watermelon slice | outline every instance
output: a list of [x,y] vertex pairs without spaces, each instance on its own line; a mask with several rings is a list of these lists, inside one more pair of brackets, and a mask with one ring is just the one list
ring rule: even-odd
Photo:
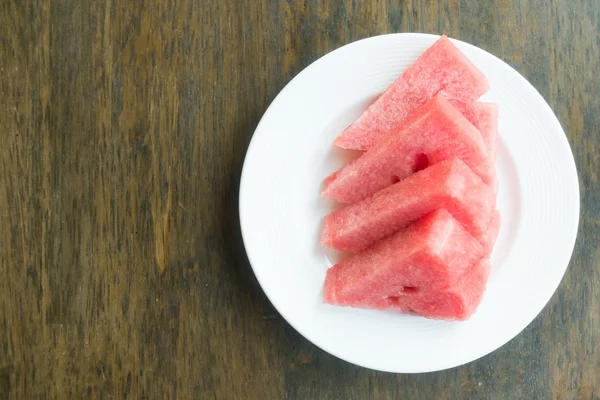
[[324,301],[330,304],[379,309],[389,306],[387,302],[392,297],[400,296],[404,293],[413,294],[451,286],[463,276],[467,268],[483,256],[483,248],[448,211],[441,209],[430,214],[410,226],[383,240],[361,253],[344,260],[327,271],[324,290]]
[[436,95],[432,100],[419,109],[419,113],[413,113],[412,121],[407,123],[404,128],[385,137],[360,157],[331,175],[325,179],[322,196],[339,202],[351,204],[357,202],[398,181],[429,165],[454,157],[460,158],[478,175],[487,183],[492,182],[495,174],[480,133],[443,95]]
[[403,293],[396,297],[387,300],[388,304],[400,312],[420,315],[428,318],[464,321],[471,317],[476,310],[484,295],[490,270],[489,260],[483,258],[469,268],[457,283],[446,288],[412,293]]
[[458,158],[452,158],[431,166],[391,186],[360,202],[331,213],[325,219],[321,242],[325,246],[353,253],[358,253],[377,241],[390,235],[414,221],[440,208],[446,208],[475,238],[481,236],[487,229],[495,202],[495,193]]
[[[484,102],[466,103],[456,99],[449,99],[450,103],[456,108],[479,130],[486,147],[491,164],[495,164],[497,143],[498,125],[498,108],[497,104]],[[497,192],[498,183],[495,174],[489,184]]]
[[358,150],[368,150],[382,137],[399,125],[415,110],[432,98],[439,92],[448,97],[470,102],[474,101],[488,90],[488,83],[483,73],[464,56],[452,42],[444,35],[439,39],[416,60],[365,112],[334,141],[334,145],[342,148]]
[[493,163],[495,161],[497,136],[498,130],[498,107],[496,103],[482,102],[467,103],[456,99],[449,99],[449,102],[456,108],[479,130],[486,147],[487,152]]
[[484,256],[488,258],[491,254],[500,230],[501,224],[501,216],[498,210],[494,210],[488,228],[485,233],[478,238],[484,249]]
[[495,162],[498,130],[498,107],[496,103],[476,102],[471,104],[477,118],[475,125],[479,130],[486,145],[487,151],[492,163]]

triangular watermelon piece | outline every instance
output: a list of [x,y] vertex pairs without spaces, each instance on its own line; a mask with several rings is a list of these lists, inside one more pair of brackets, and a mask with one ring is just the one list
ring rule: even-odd
[[501,215],[498,210],[494,210],[491,217],[489,225],[485,233],[478,237],[479,242],[481,243],[484,249],[484,257],[489,257],[491,254],[500,230],[501,224]]
[[401,130],[385,137],[360,157],[331,175],[324,180],[323,197],[349,204],[362,200],[425,167],[453,157],[459,158],[487,183],[494,181],[495,173],[480,133],[443,95],[436,95],[433,99],[420,109],[418,113],[413,113],[413,120],[405,125]]
[[[482,102],[466,103],[456,99],[449,99],[450,103],[462,113],[480,132],[483,141],[484,141],[491,165],[495,163],[498,131],[498,107],[496,103]],[[497,192],[498,183],[495,173],[489,184]]]
[[403,313],[416,314],[427,318],[464,321],[471,317],[483,299],[490,270],[489,260],[483,258],[469,268],[457,283],[446,288],[429,290],[411,293],[403,293],[394,298],[387,299],[388,305]]
[[334,141],[334,145],[343,148],[357,150],[368,150],[384,136],[401,124],[415,110],[431,99],[439,92],[450,98],[454,98],[467,102],[473,102],[488,90],[488,83],[486,78],[468,58],[444,35],[439,39],[416,60],[365,112]]
[[477,240],[465,230],[459,222],[454,219],[448,211],[441,209],[432,213],[393,235],[377,243],[363,252],[347,259],[331,268],[327,272],[324,290],[324,302],[331,304],[372,308],[385,308],[388,299],[405,294],[412,294],[451,286],[461,278],[469,266],[483,256],[483,249]]
[[488,154],[493,164],[495,162],[496,154],[498,130],[498,107],[496,103],[480,102],[471,103],[471,105],[477,117],[477,121],[475,125],[479,130],[488,151]]
[[331,213],[325,219],[321,242],[325,246],[353,253],[358,253],[377,241],[390,235],[420,218],[440,208],[447,209],[473,236],[478,237],[486,232],[495,203],[495,193],[457,157],[431,166],[389,187],[362,201]]
[[486,147],[488,155],[493,162],[495,162],[498,130],[498,108],[497,104],[488,102],[480,102],[468,103],[455,99],[449,99],[449,102],[456,108],[479,130]]

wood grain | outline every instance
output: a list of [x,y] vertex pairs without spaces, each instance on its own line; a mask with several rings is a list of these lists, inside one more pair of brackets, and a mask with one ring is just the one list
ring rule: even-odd
[[[600,78],[600,3],[594,0],[402,1],[361,2],[353,1],[152,1],[133,3],[120,1],[3,0],[0,9],[0,399],[67,398],[363,399],[370,398],[600,399],[600,168]],[[418,375],[385,374],[353,366],[324,353],[297,334],[273,309],[253,278],[240,238],[236,210],[240,168],[252,133],[269,103],[290,79],[317,58],[346,43],[372,35],[404,31],[445,33],[488,50],[521,71],[549,102],[567,132],[579,171],[582,205],[579,236],[569,270],[548,306],[518,337],[494,353],[468,365],[443,372]]]

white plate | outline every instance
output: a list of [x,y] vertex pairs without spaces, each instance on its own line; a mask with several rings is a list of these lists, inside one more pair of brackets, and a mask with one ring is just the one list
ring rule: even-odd
[[306,338],[327,352],[355,364],[382,371],[413,373],[440,370],[464,364],[490,353],[513,338],[531,322],[551,298],[567,268],[576,237],[579,215],[579,192],[576,168],[568,142],[556,117],[538,92],[517,72],[498,58],[476,47],[456,40],[452,41],[487,75],[492,90],[481,99],[499,103],[499,140],[496,166],[499,180],[498,206],[502,214],[503,224],[492,258],[492,272],[485,297],[476,314],[468,322],[444,322],[393,313],[322,305],[321,296],[326,269],[332,264],[318,242],[322,219],[331,209],[331,205],[319,197],[322,179],[346,162],[343,151],[331,148],[331,142],[348,125],[426,49],[439,37],[423,34],[394,34],[370,38],[349,44],[326,55],[305,69],[282,90],[264,115],[253,137],[245,159],[240,188],[240,216],[243,238],[249,259],[260,284],[270,300],[285,319]]

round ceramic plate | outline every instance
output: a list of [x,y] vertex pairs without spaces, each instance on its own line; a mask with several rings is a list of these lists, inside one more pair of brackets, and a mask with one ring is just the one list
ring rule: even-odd
[[322,288],[327,268],[335,261],[318,243],[323,216],[332,210],[332,205],[319,197],[322,179],[347,162],[350,154],[332,147],[331,142],[375,100],[439,36],[422,34],[392,34],[358,41],[331,52],[305,69],[284,88],[267,110],[254,134],[245,159],[240,188],[240,221],[247,254],[259,282],[269,299],[285,319],[306,338],[324,350],[351,363],[382,371],[413,373],[440,370],[464,364],[490,353],[513,338],[531,322],[551,298],[567,268],[577,234],[579,211],[579,190],[575,163],[565,134],[553,112],[538,92],[517,72],[498,58],[472,45],[454,40],[459,49],[486,74],[492,89],[481,100],[498,102],[499,108],[499,137],[496,167],[499,181],[498,207],[502,215],[503,224],[492,257],[492,270],[484,300],[475,315],[467,322],[446,322],[399,314],[392,311],[373,311],[331,306],[322,303]]

